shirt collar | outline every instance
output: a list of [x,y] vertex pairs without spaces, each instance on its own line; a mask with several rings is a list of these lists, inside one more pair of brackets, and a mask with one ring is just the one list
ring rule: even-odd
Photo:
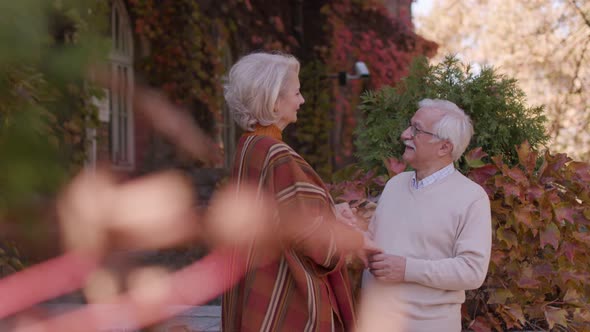
[[450,164],[432,174],[421,180],[417,182],[416,172],[413,173],[412,178],[412,187],[415,189],[419,189],[424,188],[437,182],[445,178],[450,175],[455,171],[454,164],[450,162]]

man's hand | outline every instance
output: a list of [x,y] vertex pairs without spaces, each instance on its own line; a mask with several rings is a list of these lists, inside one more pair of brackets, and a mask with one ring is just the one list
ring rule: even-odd
[[405,257],[381,253],[372,255],[369,260],[369,268],[371,273],[379,280],[396,283],[403,282],[404,280],[406,265],[406,261]]

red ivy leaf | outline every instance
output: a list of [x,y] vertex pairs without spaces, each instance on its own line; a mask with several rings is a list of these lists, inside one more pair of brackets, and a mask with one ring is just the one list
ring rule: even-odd
[[359,200],[366,198],[365,196],[365,192],[363,189],[351,188],[346,188],[345,190],[344,188],[344,193],[338,197],[340,201],[341,200],[348,202]]
[[581,242],[583,242],[587,244],[590,244],[590,233],[586,232],[582,233],[580,232],[576,232],[574,233],[573,234],[574,238]]
[[[532,216],[532,211],[535,209],[531,206],[519,206],[515,208],[514,212],[514,216],[517,222],[521,223],[531,228],[533,228]],[[536,231],[533,229],[533,233],[536,234]]]
[[384,159],[384,163],[390,177],[392,177],[404,171],[407,167],[405,163],[393,157],[388,158]]
[[530,145],[528,141],[526,141],[517,148],[517,152],[519,160],[520,165],[522,165],[525,169],[527,174],[532,174],[534,170],[537,158],[537,154],[532,150]]
[[545,157],[539,173],[542,178],[547,177],[551,178],[553,174],[563,167],[567,162],[572,160],[565,154],[561,154],[551,155],[548,150],[545,154]]
[[551,279],[553,275],[553,269],[551,265],[552,264],[545,263],[540,265],[536,265],[533,269],[534,275],[538,277],[543,277],[548,280],[552,280]]
[[501,188],[504,190],[505,196],[510,197],[510,196],[515,197],[520,197],[521,193],[520,188],[518,185],[511,182],[507,180],[503,177],[497,177],[495,183],[496,187]]
[[493,250],[491,256],[491,260],[496,266],[500,266],[503,262],[506,257],[506,254],[503,252],[499,250]]
[[528,186],[528,181],[527,177],[521,169],[517,167],[510,168],[506,167],[503,167],[502,172],[503,170],[503,174],[514,180],[517,183],[527,184]]
[[485,164],[482,160],[484,157],[489,156],[482,150],[481,146],[471,150],[466,154],[465,155],[465,159],[468,166],[472,168],[479,168],[485,165]]
[[561,204],[554,208],[554,209],[556,220],[559,222],[566,220],[573,224],[574,222],[574,214],[577,214],[577,211],[573,208],[565,206]]
[[480,160],[489,155],[483,151],[482,147],[478,147],[469,151],[465,156],[466,159],[471,160]]
[[479,184],[482,185],[490,178],[495,175],[498,171],[498,168],[494,165],[489,164],[476,168],[470,170],[468,176],[470,179]]
[[539,207],[540,220],[552,221],[553,219],[553,209],[551,204],[547,198],[546,197],[540,202]]
[[504,229],[505,228],[499,228],[496,232],[497,238],[502,241],[506,243],[508,248],[510,248],[514,247],[518,245],[518,239],[516,235],[513,231]]
[[528,189],[528,191],[527,196],[529,201],[537,200],[541,197],[542,197],[545,191],[544,190],[541,186],[535,185],[531,185]]
[[563,283],[566,283],[573,280],[574,281],[582,282],[586,283],[588,278],[588,273],[582,272],[566,271],[562,271],[559,275],[559,276]]
[[582,182],[589,183],[590,181],[590,164],[584,162],[580,162],[574,161],[567,165],[567,170],[573,173],[577,179],[578,180]]
[[522,276],[517,282],[518,287],[525,289],[533,289],[537,288],[540,284],[541,283],[537,280],[530,277]]
[[559,243],[561,236],[559,229],[555,223],[550,223],[545,229],[545,230],[540,233],[540,245],[542,249],[546,246],[544,245],[550,244],[554,249],[558,249]]
[[504,162],[503,161],[502,156],[498,155],[491,157],[491,158],[493,162],[498,168],[502,168],[504,166]]
[[470,324],[469,328],[473,330],[475,332],[491,332],[491,327],[490,325],[484,317],[480,316],[479,316]]
[[574,262],[574,256],[577,251],[576,245],[570,242],[566,242],[564,241],[561,246],[560,255],[564,255],[573,265]]

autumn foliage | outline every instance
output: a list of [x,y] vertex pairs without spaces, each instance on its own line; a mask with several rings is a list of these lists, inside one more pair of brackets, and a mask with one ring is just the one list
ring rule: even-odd
[[590,288],[587,283],[590,263],[590,234],[587,229],[590,222],[590,164],[573,161],[564,154],[553,154],[546,152],[541,158],[526,142],[518,148],[518,164],[510,168],[498,157],[491,158],[492,162],[484,164],[480,161],[486,156],[480,149],[471,150],[466,159],[472,168],[468,175],[485,189],[491,200],[494,236],[492,255],[487,279],[483,287],[469,294],[464,317],[474,331],[481,331],[530,328],[537,329],[574,328],[579,331],[590,331],[590,307],[588,303]]

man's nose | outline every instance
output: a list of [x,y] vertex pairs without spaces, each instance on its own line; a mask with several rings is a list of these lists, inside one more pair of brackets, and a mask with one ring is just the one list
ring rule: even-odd
[[403,140],[407,140],[412,139],[411,130],[409,126],[401,133],[400,138]]

